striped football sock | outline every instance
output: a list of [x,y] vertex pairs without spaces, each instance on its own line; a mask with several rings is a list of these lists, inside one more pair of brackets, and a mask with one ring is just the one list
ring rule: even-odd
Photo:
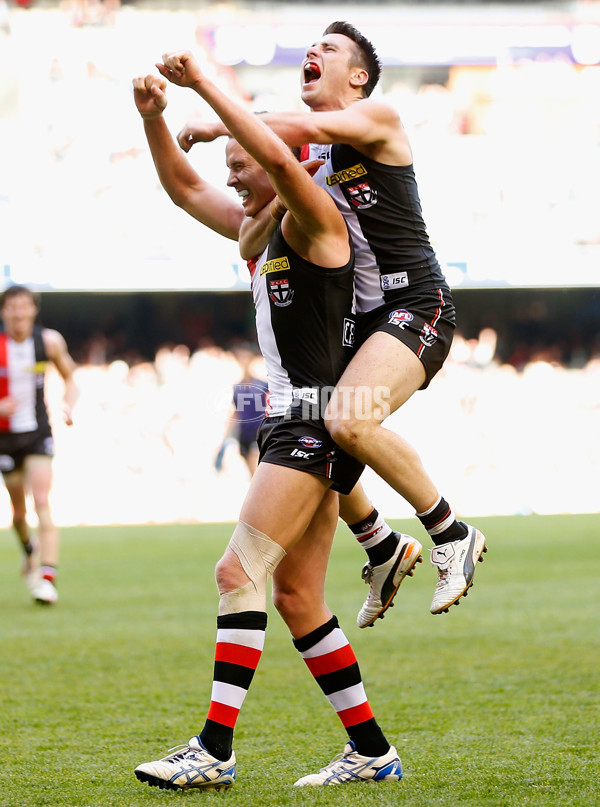
[[217,634],[213,681],[210,706],[205,724],[200,736],[200,740],[209,753],[221,760],[227,760],[231,755],[234,729],[237,718],[259,662],[264,646],[267,621],[267,614],[259,611],[248,611],[217,616]]
[[434,544],[439,545],[450,542],[463,539],[467,533],[467,529],[462,523],[457,521],[455,516],[449,504],[441,496],[436,503],[429,509],[423,513],[416,514],[419,519],[431,537]]
[[393,554],[398,543],[397,538],[391,528],[377,510],[373,509],[365,519],[352,525],[348,525],[360,546],[365,550],[372,565],[378,565],[388,560]]
[[353,650],[338,623],[337,619],[334,615],[329,621],[306,636],[294,641],[295,647],[301,654],[310,671],[339,717],[349,737],[354,743],[357,752],[367,756],[382,756],[389,750],[390,746],[374,717],[365,692],[358,664]]

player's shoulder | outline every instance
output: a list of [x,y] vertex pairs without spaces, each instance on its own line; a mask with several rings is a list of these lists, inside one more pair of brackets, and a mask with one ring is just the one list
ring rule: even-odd
[[59,351],[64,349],[66,344],[64,338],[60,332],[54,329],[46,328],[41,328],[41,335],[44,345],[49,356],[54,352]]
[[394,123],[400,121],[400,117],[397,109],[388,102],[382,99],[369,97],[358,100],[351,107],[354,111],[382,122]]
[[43,340],[51,342],[56,341],[64,341],[64,337],[57,330],[45,327],[41,327],[41,333]]

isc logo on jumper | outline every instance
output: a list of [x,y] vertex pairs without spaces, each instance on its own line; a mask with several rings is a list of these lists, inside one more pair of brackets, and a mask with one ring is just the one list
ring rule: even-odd
[[317,388],[296,388],[292,390],[292,398],[296,401],[307,402],[311,404],[317,404],[319,399],[319,393]]
[[380,276],[380,283],[382,291],[387,291],[409,286],[408,273],[405,271],[402,272],[390,273]]

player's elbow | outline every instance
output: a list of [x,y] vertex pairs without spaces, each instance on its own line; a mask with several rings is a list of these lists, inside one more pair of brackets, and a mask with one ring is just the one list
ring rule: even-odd
[[177,186],[169,186],[163,185],[166,192],[173,203],[178,207],[188,212],[190,207],[190,195],[186,192],[184,188]]
[[281,143],[281,148],[272,150],[272,152],[269,156],[269,161],[265,168],[275,182],[278,180],[285,180],[289,175],[291,171],[295,170],[298,164],[298,160],[292,151],[285,144]]

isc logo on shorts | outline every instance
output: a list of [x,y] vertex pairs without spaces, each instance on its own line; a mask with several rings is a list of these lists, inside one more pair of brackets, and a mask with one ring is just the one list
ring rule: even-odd
[[402,309],[392,312],[389,316],[389,324],[397,325],[402,328],[406,327],[414,318],[414,317],[409,311]]
[[297,457],[303,459],[307,459],[314,456],[314,452],[306,452],[302,450],[298,449],[294,449],[290,452],[290,456]]

